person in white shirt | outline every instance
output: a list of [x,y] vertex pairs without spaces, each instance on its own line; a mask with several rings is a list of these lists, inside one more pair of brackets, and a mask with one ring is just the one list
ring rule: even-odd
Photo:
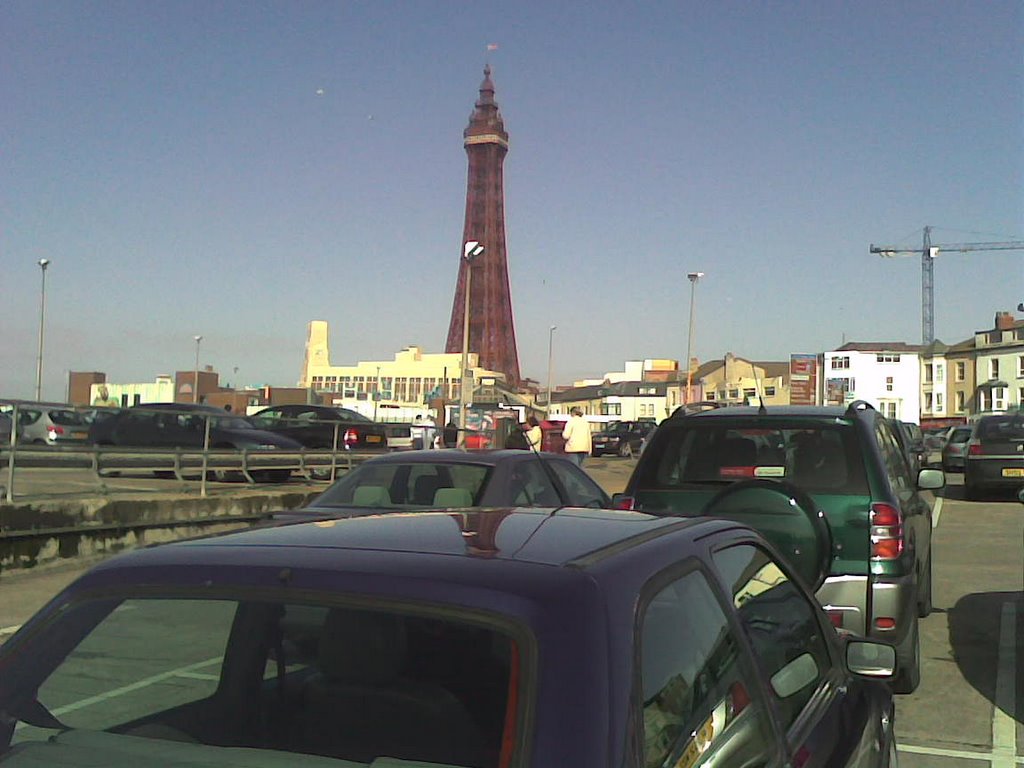
[[567,421],[563,430],[562,435],[565,440],[565,453],[582,467],[585,457],[590,454],[592,448],[590,427],[588,423],[583,417],[583,410],[579,407],[573,407],[570,412],[570,417]]

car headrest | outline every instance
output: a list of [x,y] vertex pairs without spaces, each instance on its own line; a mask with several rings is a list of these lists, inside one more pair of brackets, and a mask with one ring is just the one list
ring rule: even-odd
[[362,486],[355,489],[353,494],[352,503],[357,506],[374,507],[390,506],[391,502],[390,496],[386,488],[382,486]]
[[435,506],[447,508],[460,508],[473,506],[473,499],[472,494],[468,489],[462,488],[440,488],[435,492],[433,502]]

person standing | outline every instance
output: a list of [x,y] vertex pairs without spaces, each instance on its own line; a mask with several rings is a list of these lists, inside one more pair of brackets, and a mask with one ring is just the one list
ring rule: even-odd
[[590,427],[588,423],[583,417],[583,411],[579,406],[571,408],[570,417],[567,421],[563,430],[562,435],[565,440],[565,453],[582,467],[585,457],[590,454],[592,448]]
[[538,452],[542,450],[543,436],[543,432],[538,420],[535,416],[529,416],[526,422],[527,427],[525,433],[528,446],[529,449]]

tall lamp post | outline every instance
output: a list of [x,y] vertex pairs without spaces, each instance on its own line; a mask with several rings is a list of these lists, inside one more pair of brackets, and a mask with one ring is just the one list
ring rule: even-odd
[[551,412],[552,375],[552,369],[553,335],[558,326],[552,325],[549,329],[549,345],[548,354],[547,383],[546,390],[547,394],[546,401],[546,408],[549,416]]
[[686,392],[684,398],[684,404],[689,402],[691,390],[692,376],[691,353],[694,328],[695,306],[695,287],[699,279],[704,277],[705,273],[701,272],[691,272],[686,275],[691,284],[690,310],[686,357],[687,375],[687,383]]
[[50,263],[49,259],[43,258],[37,262],[41,270],[42,275],[41,288],[40,318],[39,327],[37,369],[35,393],[35,399],[38,401],[42,399],[41,394],[43,363],[44,328],[45,308],[45,277],[47,268]]
[[469,241],[464,244],[465,275],[463,339],[461,363],[461,376],[459,410],[459,422],[458,443],[459,447],[465,447],[467,407],[469,392],[468,361],[470,326],[470,304],[471,272],[472,262],[484,252],[484,247],[477,241]]
[[199,365],[200,344],[203,338],[201,335],[195,335],[194,340],[196,345],[193,390],[193,403],[198,403]]
[[373,395],[374,403],[374,411],[373,420],[377,422],[378,412],[378,406],[380,398],[380,374],[381,366],[376,366],[376,376]]

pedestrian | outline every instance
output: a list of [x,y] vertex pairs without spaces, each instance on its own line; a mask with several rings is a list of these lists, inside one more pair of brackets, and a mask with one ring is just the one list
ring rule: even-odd
[[507,449],[512,449],[529,450],[529,446],[526,435],[526,426],[516,421],[510,428],[504,446]]
[[529,449],[540,452],[543,448],[543,431],[536,416],[528,416],[526,423],[526,437]]
[[443,433],[443,443],[445,448],[456,448],[458,444],[458,426],[453,416],[444,428]]
[[423,418],[421,423],[424,431],[423,436],[423,447],[426,449],[431,449],[436,447],[435,441],[437,434],[436,425],[431,414],[428,412]]
[[589,424],[583,417],[583,410],[577,406],[571,409],[570,416],[565,425],[562,435],[565,440],[565,453],[576,462],[581,468],[585,458],[591,451],[591,433]]
[[415,450],[422,450],[424,447],[424,441],[425,429],[422,422],[423,416],[418,414],[414,419],[410,431],[410,435],[412,439],[412,448]]

